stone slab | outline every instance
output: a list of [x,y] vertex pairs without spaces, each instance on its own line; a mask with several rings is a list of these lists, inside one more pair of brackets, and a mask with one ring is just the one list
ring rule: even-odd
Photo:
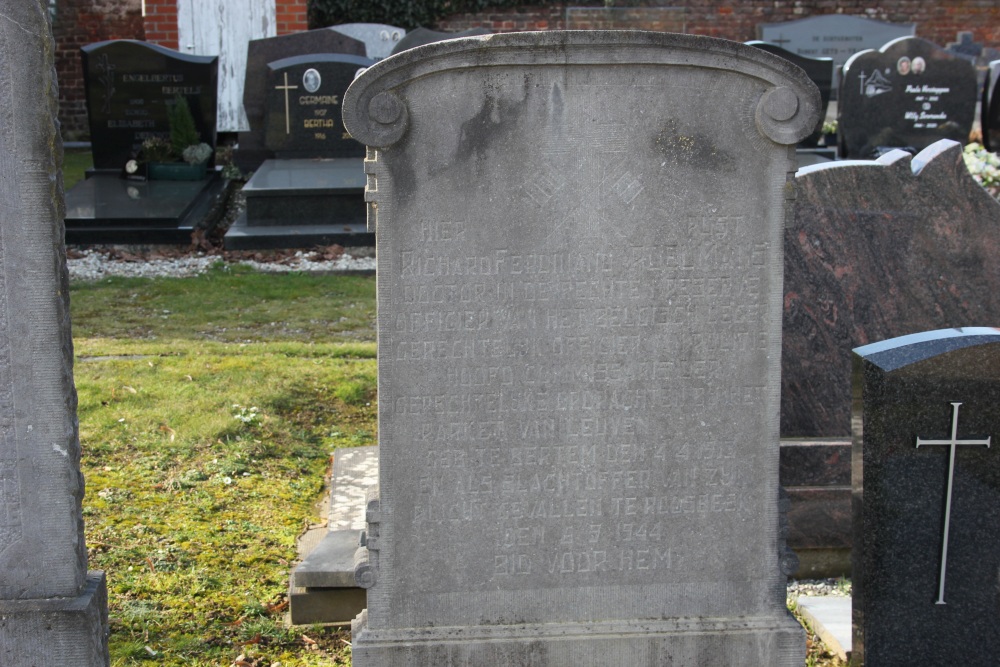
[[798,609],[815,634],[817,634],[828,650],[845,662],[850,661],[851,649],[851,598],[843,596],[799,596],[797,600]]
[[876,161],[843,161],[802,169],[795,176],[797,195],[792,223],[785,233],[785,286],[782,355],[782,437],[842,437],[850,432],[850,348],[908,333],[947,327],[990,324],[1000,321],[1000,273],[994,260],[1000,252],[1000,205],[967,172],[960,143],[941,141],[913,157],[899,150]]
[[294,625],[329,624],[344,624],[349,623],[363,612],[367,602],[366,591],[360,588],[319,588],[315,589],[291,587],[289,591],[289,621]]
[[151,243],[184,244],[190,243],[193,230],[209,211],[224,188],[225,182],[217,172],[212,172],[209,178],[201,181],[132,181],[123,179],[117,174],[96,173],[75,185],[66,195],[65,227],[67,243]]
[[[354,572],[354,554],[361,545],[362,530],[334,530],[328,532],[321,542],[294,570],[292,580],[294,586],[300,588],[345,588],[356,587]],[[363,520],[364,513],[362,506],[359,513]]]
[[368,611],[352,626],[354,665],[522,664],[533,656],[548,665],[650,664],[801,665],[804,637],[784,609],[786,550],[779,534],[777,409],[780,353],[781,241],[795,143],[810,133],[819,117],[819,92],[798,67],[753,47],[709,38],[625,31],[568,31],[507,34],[440,42],[380,61],[355,80],[344,99],[347,131],[370,147],[367,194],[379,245],[379,494],[368,505],[366,555],[356,570],[368,587]]

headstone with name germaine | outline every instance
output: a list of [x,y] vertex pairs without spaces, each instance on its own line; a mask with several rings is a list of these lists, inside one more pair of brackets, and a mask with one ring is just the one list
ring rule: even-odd
[[62,206],[61,149],[57,120],[56,77],[47,3],[42,0],[3,0],[0,4],[0,49],[5,63],[0,70],[0,182],[0,664],[6,666],[59,667],[66,665],[105,667],[109,664],[108,643],[107,587],[104,572],[88,572],[81,503],[84,491],[80,461],[67,276],[60,215]]
[[778,490],[778,421],[782,248],[787,179],[795,167],[789,148],[813,130],[819,114],[820,94],[799,67],[743,44],[687,35],[626,31],[568,31],[506,34],[446,41],[394,56],[370,68],[353,83],[343,102],[346,129],[367,146],[369,218],[379,239],[378,307],[380,456],[378,493],[368,501],[366,542],[356,555],[356,580],[368,588],[368,609],[353,624],[352,654],[355,666],[398,665],[801,665],[804,659],[804,636],[785,610],[785,576],[795,568],[781,538]]
[[874,158],[892,148],[923,149],[939,139],[950,139],[965,144],[968,140],[975,115],[978,92],[975,68],[966,60],[952,54],[930,42],[919,38],[902,38],[885,45],[880,49],[861,52],[852,57],[844,67],[838,104],[840,153],[843,158]]
[[91,44],[81,48],[94,164],[95,169],[121,170],[129,159],[137,155],[145,139],[153,137],[169,138],[168,109],[178,95],[188,100],[201,141],[215,147],[216,137],[218,56],[190,56],[153,44],[130,40],[116,40]]
[[1000,566],[1000,451],[1000,328],[963,328],[914,334],[855,349],[852,475],[854,516],[852,665],[907,666],[917,663],[931,665],[994,665],[1000,652],[1000,625],[994,612],[1000,605],[997,583]]

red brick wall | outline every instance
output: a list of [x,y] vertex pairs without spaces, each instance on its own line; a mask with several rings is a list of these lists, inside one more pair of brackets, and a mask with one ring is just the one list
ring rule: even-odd
[[[840,13],[896,23],[917,23],[916,35],[943,46],[955,41],[958,31],[972,31],[974,41],[1000,50],[1000,4],[994,0],[952,0],[944,4],[938,0],[883,0],[875,4],[869,0],[746,0],[736,3],[726,0],[688,0],[683,3],[663,3],[675,6],[686,6],[685,20],[687,33],[719,37],[739,41],[758,39],[757,26],[764,23],[774,23],[833,13]],[[565,29],[566,6],[594,5],[594,2],[570,2],[559,6],[541,7],[527,5],[516,9],[488,10],[478,14],[457,14],[438,22],[435,29],[453,31],[482,27],[498,32]]]
[[308,30],[307,17],[307,0],[276,0],[276,5],[277,35],[281,35]]
[[179,45],[177,11],[177,0],[146,0],[145,32],[147,41],[172,49],[177,50]]

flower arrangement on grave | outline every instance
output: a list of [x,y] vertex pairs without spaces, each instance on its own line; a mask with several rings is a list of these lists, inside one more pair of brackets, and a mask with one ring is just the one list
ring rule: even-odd
[[142,161],[146,163],[149,178],[164,180],[199,180],[205,177],[207,163],[214,151],[208,144],[201,142],[190,108],[186,99],[178,95],[169,109],[168,117],[170,132],[169,140],[159,137],[152,137],[143,142],[141,155]]
[[967,145],[964,149],[963,156],[966,166],[973,177],[980,184],[995,198],[1000,199],[1000,155],[987,151],[983,145],[974,142]]

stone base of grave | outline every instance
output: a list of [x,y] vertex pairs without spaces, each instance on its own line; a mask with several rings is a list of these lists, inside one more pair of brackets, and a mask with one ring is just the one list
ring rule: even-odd
[[443,627],[379,630],[368,628],[367,610],[352,623],[352,664],[356,667],[414,667],[430,665],[463,664],[471,667],[544,665],[548,667],[605,667],[609,665],[711,665],[715,667],[800,667],[805,659],[805,638],[803,629],[790,615],[725,619],[690,619],[644,620],[590,623],[556,623],[540,625],[464,627]]
[[88,573],[87,585],[81,594],[74,598],[29,599],[23,600],[0,600],[0,665],[29,665],[33,667],[104,667],[109,666],[107,593],[106,578],[102,571]]

